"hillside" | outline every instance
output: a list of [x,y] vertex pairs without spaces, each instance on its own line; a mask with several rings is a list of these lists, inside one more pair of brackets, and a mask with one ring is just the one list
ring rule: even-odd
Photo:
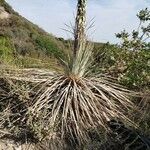
[[[25,67],[52,68],[58,68],[58,62],[57,58],[62,57],[63,57],[64,54],[63,54],[66,49],[72,49],[71,44],[72,46],[72,42],[68,40],[64,40],[63,38],[58,38],[48,33],[39,27],[20,15],[16,12],[13,9],[5,0],[0,0],[0,63],[9,64],[13,64],[13,66]],[[104,44],[100,43],[95,43],[95,49],[96,51],[102,48]]]
[[42,65],[42,66],[49,67],[51,63],[47,64],[47,62],[56,63],[58,61],[54,58],[61,57],[63,56],[62,51],[64,48],[63,43],[52,35],[46,32],[20,15],[12,9],[10,5],[7,4],[4,0],[0,0],[0,59],[1,57],[0,62],[3,63],[5,62],[10,63],[16,64],[20,66],[27,67],[38,67]]

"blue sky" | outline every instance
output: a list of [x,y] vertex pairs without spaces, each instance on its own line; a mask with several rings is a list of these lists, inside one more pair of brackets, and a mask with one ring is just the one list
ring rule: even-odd
[[[126,29],[129,31],[133,30],[138,24],[138,21],[136,17],[136,14],[139,10],[144,8],[150,6],[150,0],[88,0],[88,17],[87,17],[89,22],[94,17],[95,25],[93,29],[92,28],[89,34],[91,38],[95,41],[103,42],[107,42],[108,41],[114,43],[118,42],[116,38],[115,37],[115,33],[117,33],[124,29]],[[74,17],[76,6],[77,0],[6,0],[11,6],[23,16],[44,29],[48,32],[59,37],[70,38],[72,37],[61,28],[65,28],[65,23],[70,25],[70,22],[74,23]]]

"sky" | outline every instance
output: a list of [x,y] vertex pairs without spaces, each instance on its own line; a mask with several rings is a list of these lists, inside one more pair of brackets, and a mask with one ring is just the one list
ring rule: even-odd
[[[150,0],[88,0],[87,13],[87,21],[89,24],[91,20],[94,20],[94,27],[90,29],[88,33],[89,37],[94,41],[101,42],[106,42],[117,43],[118,41],[115,36],[115,33],[118,33],[124,29],[130,32],[138,26],[139,21],[136,16],[137,12],[140,10],[150,6]],[[74,24],[74,20],[76,12],[76,6],[77,0],[6,0],[13,8],[23,16],[48,32],[58,37],[62,37],[66,39],[71,38],[71,35],[63,29],[67,29],[66,25]]]

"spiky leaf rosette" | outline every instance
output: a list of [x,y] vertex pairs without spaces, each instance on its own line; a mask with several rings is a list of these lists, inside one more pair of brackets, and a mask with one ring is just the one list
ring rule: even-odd
[[130,120],[126,116],[127,112],[133,108],[133,103],[129,99],[129,92],[117,84],[108,80],[105,76],[93,77],[80,77],[72,75],[68,76],[62,74],[56,74],[52,79],[47,81],[40,90],[37,94],[36,99],[33,105],[30,109],[30,113],[34,116],[32,122],[35,123],[34,118],[37,122],[39,117],[40,118],[43,130],[45,129],[49,132],[49,129],[53,129],[58,123],[61,130],[61,134],[63,138],[68,133],[81,142],[87,139],[88,135],[87,130],[91,128],[98,129],[96,128],[102,127],[107,130],[107,121],[108,121],[114,118],[119,118],[128,121]]

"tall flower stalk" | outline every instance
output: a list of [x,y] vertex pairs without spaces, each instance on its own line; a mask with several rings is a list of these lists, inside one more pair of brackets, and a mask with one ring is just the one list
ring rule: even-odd
[[75,25],[74,34],[74,57],[76,57],[77,53],[79,50],[84,48],[85,46],[86,34],[85,36],[86,20],[86,6],[87,0],[79,0],[78,3],[77,8],[77,12]]
[[66,66],[70,68],[66,69],[69,70],[69,73],[66,74],[72,74],[70,75],[81,77],[86,75],[87,71],[88,68],[91,62],[90,63],[90,59],[92,54],[92,43],[91,43],[87,41],[86,32],[86,10],[87,0],[78,0],[77,8],[77,12],[75,22],[74,35],[74,39],[73,52],[72,56],[69,56],[69,61],[65,62]]

